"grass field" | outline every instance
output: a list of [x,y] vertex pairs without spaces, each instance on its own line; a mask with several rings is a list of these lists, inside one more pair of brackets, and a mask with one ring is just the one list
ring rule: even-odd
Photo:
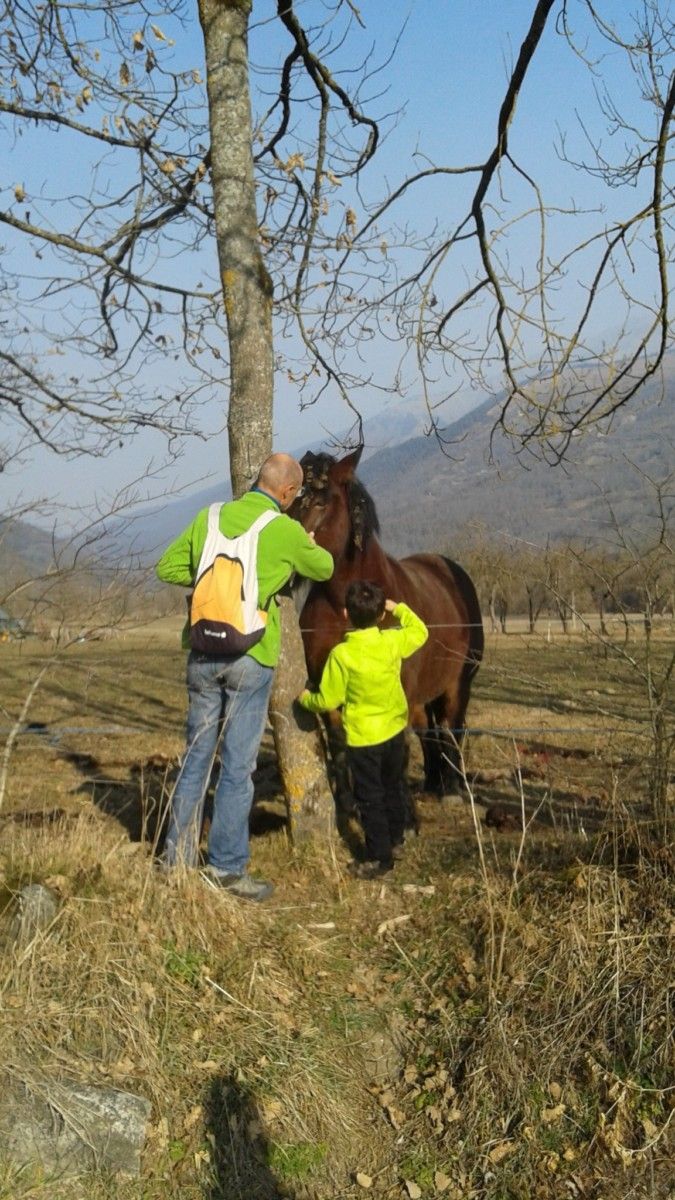
[[[674,1194],[671,1127],[675,1103],[672,960],[675,920],[670,850],[651,841],[645,758],[650,748],[639,630],[628,647],[636,666],[581,637],[490,637],[470,710],[466,768],[474,803],[443,805],[421,791],[421,756],[413,752],[412,775],[423,828],[389,882],[359,885],[346,876],[347,851],[339,840],[293,849],[286,836],[269,735],[261,749],[252,869],[278,884],[272,903],[248,907],[208,889],[197,874],[169,883],[152,870],[151,841],[181,750],[185,699],[175,619],[106,641],[77,644],[52,660],[35,640],[1,645],[4,801],[0,817],[1,887],[7,914],[21,885],[47,881],[63,900],[53,927],[20,954],[6,948],[1,977],[0,1057],[17,1079],[100,1081],[148,1096],[154,1111],[140,1179],[47,1180],[6,1169],[0,1178],[2,1200],[260,1198],[451,1197],[520,1200],[531,1197],[664,1198]],[[654,672],[672,650],[672,631],[664,626],[653,646]],[[28,708],[22,712],[31,684],[47,666]],[[498,829],[480,819],[498,804]]]

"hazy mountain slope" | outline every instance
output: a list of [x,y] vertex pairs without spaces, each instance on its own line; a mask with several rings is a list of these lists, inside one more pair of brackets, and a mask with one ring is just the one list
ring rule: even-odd
[[550,466],[529,456],[517,459],[504,436],[498,434],[493,441],[493,462],[489,462],[491,430],[497,408],[488,402],[453,426],[452,433],[462,439],[442,453],[435,439],[417,438],[373,456],[361,469],[361,478],[376,499],[385,544],[398,554],[425,547],[452,548],[453,532],[468,525],[483,525],[490,530],[543,543],[548,539],[599,538],[607,528],[611,516],[603,495],[610,498],[616,519],[628,528],[648,506],[650,489],[639,471],[661,480],[675,467],[673,408],[670,394],[659,403],[647,401],[618,418],[611,432],[605,435],[592,430],[575,440],[568,460],[562,466]]
[[0,517],[0,572],[4,580],[12,572],[23,576],[40,574],[53,565],[55,554],[59,554],[63,547],[62,540],[53,536],[51,532],[34,525],[28,521]]
[[[366,444],[359,474],[376,501],[386,547],[398,555],[425,548],[451,550],[457,531],[485,526],[488,530],[544,544],[547,539],[602,538],[610,518],[605,496],[609,497],[617,520],[628,529],[648,509],[650,489],[638,471],[662,480],[675,466],[674,371],[668,376],[664,395],[655,386],[617,418],[606,435],[592,429],[575,439],[565,464],[553,468],[529,455],[518,459],[507,439],[499,433],[489,443],[498,407],[493,399],[485,401],[444,431],[452,440],[444,455],[435,438],[405,435],[424,428],[425,411],[418,401],[386,406],[379,415],[364,424]],[[230,498],[229,481],[223,479],[195,492],[142,508],[132,516],[110,520],[105,549],[100,542],[95,551],[107,557],[151,563],[204,505]],[[27,572],[37,572],[53,561],[52,535],[26,522],[5,523],[0,522],[0,568],[21,563]]]

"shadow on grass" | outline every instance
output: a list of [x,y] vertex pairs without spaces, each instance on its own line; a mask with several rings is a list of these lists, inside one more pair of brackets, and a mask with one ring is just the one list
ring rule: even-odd
[[[128,764],[126,779],[112,779],[103,777],[99,764],[87,756],[70,753],[68,760],[78,769],[84,781],[78,790],[89,795],[95,807],[120,823],[127,832],[131,841],[152,843],[161,851],[168,822],[168,815],[172,791],[178,774],[178,764],[160,755],[153,755],[146,759]],[[264,836],[288,826],[287,818],[269,778],[271,765],[262,757],[254,776],[256,794],[250,820],[250,836]],[[219,763],[217,759],[212,772],[204,808],[204,826],[210,824],[213,807],[213,787],[218,778]],[[277,801],[272,809],[268,805],[271,800]]]
[[203,1200],[292,1200],[294,1192],[278,1180],[269,1165],[271,1148],[265,1134],[256,1101],[247,1088],[230,1075],[215,1077],[208,1087],[204,1106],[206,1129],[212,1150],[213,1170]]

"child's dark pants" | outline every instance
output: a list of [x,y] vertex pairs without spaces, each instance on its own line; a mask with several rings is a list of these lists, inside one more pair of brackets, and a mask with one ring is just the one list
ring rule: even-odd
[[353,776],[354,793],[365,836],[367,860],[391,863],[393,847],[402,842],[406,820],[406,794],[403,777],[406,749],[404,730],[389,740],[375,745],[347,747],[348,762]]

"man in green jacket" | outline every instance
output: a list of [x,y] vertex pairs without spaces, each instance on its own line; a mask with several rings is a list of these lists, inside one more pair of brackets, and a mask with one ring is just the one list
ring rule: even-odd
[[[301,706],[310,711],[321,712],[341,708],[347,746],[347,757],[353,779],[355,796],[365,836],[367,862],[353,866],[353,874],[361,878],[372,879],[392,869],[394,849],[403,842],[406,813],[406,802],[403,781],[405,757],[405,728],[408,723],[408,705],[401,681],[401,662],[422,646],[428,637],[427,627],[407,605],[388,599],[377,584],[361,580],[352,582],[346,592],[346,613],[353,627],[330,653],[323,671],[318,693],[305,690],[297,697]],[[383,630],[379,626],[387,611],[397,619],[401,627]]]
[[[252,776],[265,724],[271,686],[280,648],[280,625],[276,595],[295,572],[317,582],[328,579],[333,574],[333,559],[286,511],[302,489],[303,473],[300,464],[288,454],[273,454],[264,462],[254,487],[240,499],[221,506],[219,531],[230,539],[245,533],[261,515],[269,510],[279,514],[259,531],[257,550],[258,605],[269,612],[263,637],[245,653],[228,657],[190,651],[187,667],[188,705],[186,750],[174,791],[163,860],[166,866],[196,866],[205,797],[213,762],[220,741],[221,766],[214,796],[213,816],[209,835],[207,871],[212,882],[245,899],[262,900],[272,893],[273,885],[247,875],[249,855],[248,823],[253,797]],[[169,546],[155,568],[161,581],[193,588],[207,534],[208,509],[203,509],[185,531]],[[183,647],[189,648],[189,627],[183,633]]]

